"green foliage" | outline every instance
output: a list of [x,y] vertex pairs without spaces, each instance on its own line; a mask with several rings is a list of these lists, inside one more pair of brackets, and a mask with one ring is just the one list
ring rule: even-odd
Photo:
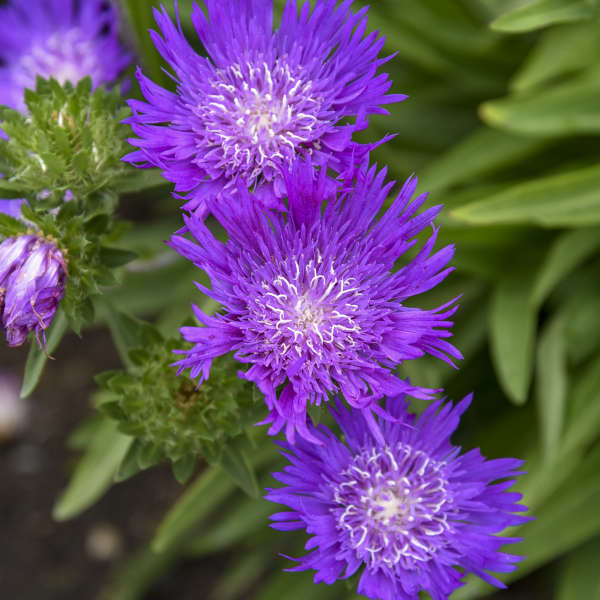
[[[212,463],[221,463],[230,471],[237,474],[236,478],[248,492],[258,494],[242,449],[232,442],[257,420],[263,402],[254,394],[251,384],[237,376],[239,365],[230,355],[217,359],[212,366],[210,378],[198,386],[185,374],[176,377],[176,369],[171,366],[176,359],[173,350],[181,349],[182,343],[178,340],[164,340],[158,332],[149,326],[140,325],[142,339],[138,340],[132,322],[121,314],[113,330],[121,337],[116,342],[129,367],[127,371],[108,372],[98,376],[97,380],[102,389],[110,394],[110,399],[102,402],[99,407],[101,411],[119,422],[120,430],[136,439],[122,466],[120,478],[137,469],[144,469],[168,459],[173,463],[173,470],[177,480],[185,481],[192,475],[197,458],[202,457]],[[146,342],[136,348],[135,342]]]
[[1,126],[10,139],[0,141],[0,160],[6,163],[4,175],[6,185],[32,201],[42,202],[46,206],[59,206],[68,190],[73,196],[75,202],[85,202],[101,206],[111,201],[106,192],[126,168],[121,159],[127,148],[128,127],[120,122],[129,114],[117,90],[108,92],[101,87],[92,92],[90,78],[83,79],[74,87],[67,82],[63,87],[57,81],[38,78],[35,91],[27,90],[25,94],[27,114],[4,107],[0,112]]
[[[369,27],[386,35],[386,49],[399,55],[385,66],[394,81],[393,91],[411,95],[388,116],[374,116],[362,138],[370,141],[388,132],[398,136],[372,153],[399,180],[416,171],[421,191],[432,191],[430,204],[444,204],[440,242],[456,244],[456,269],[439,293],[445,298],[464,294],[456,318],[456,343],[466,356],[458,373],[434,361],[412,361],[402,373],[421,385],[444,386],[451,398],[475,391],[475,402],[459,434],[465,449],[479,443],[488,455],[526,457],[528,473],[519,485],[536,520],[508,533],[525,539],[515,553],[529,556],[521,568],[500,578],[508,584],[553,562],[559,600],[598,596],[593,557],[598,553],[600,486],[600,283],[600,102],[600,2],[593,0],[379,0],[370,7]],[[192,477],[200,456],[214,463],[199,474],[161,522],[150,546],[121,570],[108,597],[136,600],[179,559],[212,555],[229,563],[207,597],[220,600],[292,598],[356,600],[357,595],[343,584],[315,586],[310,575],[281,574],[277,553],[302,554],[305,534],[285,536],[268,531],[264,520],[270,509],[263,501],[247,497],[272,484],[267,471],[277,458],[273,444],[249,432],[265,406],[237,376],[230,356],[215,363],[210,380],[198,388],[184,375],[175,378],[171,351],[182,344],[164,339],[155,328],[125,314],[156,315],[159,328],[170,338],[190,301],[197,269],[182,261],[165,262],[161,241],[179,226],[174,203],[168,197],[170,188],[157,171],[133,171],[120,162],[128,127],[118,124],[125,114],[115,91],[90,94],[88,82],[61,90],[52,81],[27,94],[32,121],[4,109],[1,119],[12,140],[0,143],[0,197],[28,197],[25,218],[66,250],[69,263],[68,293],[48,337],[48,352],[53,352],[69,321],[77,327],[92,315],[89,297],[94,294],[97,317],[109,327],[125,369],[98,376],[102,392],[95,400],[104,418],[79,431],[73,442],[85,452],[54,512],[65,519],[85,509],[112,484],[168,459],[179,482]],[[145,70],[157,82],[172,87],[146,30],[153,25],[151,1],[122,0]],[[153,222],[139,223],[120,240],[112,218],[118,195],[152,195],[160,209]],[[34,347],[28,360],[23,395],[32,392],[47,357]],[[470,576],[465,587],[452,594],[452,600],[483,598],[493,592],[491,587]],[[30,225],[0,215],[0,236],[21,234]],[[179,4],[183,30],[195,36],[188,17],[191,1]],[[115,273],[115,268],[133,258],[133,251],[143,256],[136,270]],[[217,308],[210,298],[194,297],[207,313]],[[67,189],[74,193],[72,202],[63,203]],[[326,417],[312,411],[315,422]],[[436,305],[430,294],[422,300]],[[275,1],[280,13],[285,1]]]

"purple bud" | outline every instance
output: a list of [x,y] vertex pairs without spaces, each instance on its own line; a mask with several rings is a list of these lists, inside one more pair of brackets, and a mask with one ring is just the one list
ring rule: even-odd
[[62,254],[54,242],[34,234],[29,234],[7,239],[0,244],[0,314],[2,326],[5,330],[9,346],[13,347],[23,345],[30,331],[34,331],[39,344],[41,332],[45,341],[45,331],[53,319],[59,303],[64,295],[66,279],[66,264]]

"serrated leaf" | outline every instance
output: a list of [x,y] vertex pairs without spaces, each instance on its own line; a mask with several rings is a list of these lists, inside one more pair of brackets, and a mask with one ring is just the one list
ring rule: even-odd
[[0,212],[0,237],[10,237],[25,233],[27,229],[26,225],[20,221],[6,214]]
[[564,331],[564,322],[561,316],[557,316],[544,329],[541,334],[538,347],[537,360],[536,395],[544,460],[548,463],[552,462],[559,451],[565,413],[565,407],[568,389],[566,347]]
[[451,215],[458,220],[477,225],[506,224],[528,224],[549,227],[571,227],[600,225],[600,167],[593,166],[533,180],[515,185],[486,199],[470,203],[452,210]]
[[75,517],[95,503],[106,491],[111,485],[120,464],[133,441],[131,437],[124,435],[118,431],[116,423],[106,419],[98,429],[87,451],[78,463],[67,487],[61,495],[53,509],[53,515],[56,520],[62,521]]
[[566,23],[588,19],[598,16],[598,9],[585,0],[540,0],[516,9],[499,17],[491,23],[490,27],[496,31],[508,33],[520,33],[534,30],[560,23]]
[[600,229],[594,228],[583,228],[572,231],[565,232],[558,237],[551,248],[540,270],[538,271],[532,293],[532,302],[539,307],[558,283],[582,262],[600,248]]
[[490,340],[493,363],[501,385],[510,400],[519,405],[526,403],[533,370],[533,355],[537,317],[537,313],[530,300],[531,290],[531,278],[528,272],[516,272],[499,283],[493,293],[490,311]]
[[41,348],[34,342],[31,343],[30,349],[26,363],[24,376],[21,391],[21,398],[26,398],[34,391],[40,379],[49,356],[55,351],[68,329],[68,320],[63,311],[59,309],[56,314],[49,328],[46,343],[46,348]]

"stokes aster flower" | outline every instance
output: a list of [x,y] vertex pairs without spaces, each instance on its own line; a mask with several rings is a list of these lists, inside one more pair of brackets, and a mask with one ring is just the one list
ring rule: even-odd
[[388,409],[398,422],[380,421],[384,440],[378,441],[355,411],[349,412],[339,402],[336,411],[332,411],[344,434],[344,443],[322,425],[312,433],[322,442],[321,446],[301,441],[295,446],[280,443],[291,465],[273,476],[286,486],[270,490],[266,498],[289,507],[292,511],[274,514],[272,528],[283,530],[304,529],[313,536],[306,544],[309,554],[298,559],[299,565],[290,570],[316,570],[315,582],[333,583],[338,579],[349,577],[363,567],[357,592],[371,598],[381,600],[418,600],[420,590],[426,590],[434,600],[445,600],[461,583],[465,573],[471,572],[497,587],[506,587],[485,571],[512,572],[521,557],[499,552],[501,545],[521,540],[494,535],[511,526],[522,524],[529,518],[513,514],[528,510],[518,503],[522,495],[508,492],[523,462],[515,459],[485,460],[477,449],[460,455],[460,448],[451,444],[450,437],[471,400],[470,396],[455,406],[438,401],[430,405],[418,420],[407,412],[408,403],[399,398],[388,400]]
[[[346,0],[336,7],[337,0],[318,0],[311,13],[309,2],[303,2],[299,14],[297,0],[288,0],[278,31],[272,31],[273,0],[206,0],[208,19],[196,4],[190,17],[209,57],[199,56],[186,40],[180,26],[175,27],[164,8],[154,14],[162,36],[152,31],[153,42],[174,71],[178,93],[172,93],[156,85],[138,70],[137,76],[147,102],[129,101],[135,115],[128,120],[137,136],[129,142],[140,149],[124,158],[129,162],[160,167],[166,179],[175,183],[175,191],[186,194],[186,209],[206,209],[205,198],[223,189],[236,190],[239,184],[253,189],[262,202],[275,206],[284,192],[281,170],[288,170],[296,156],[311,156],[314,164],[326,164],[341,174],[362,161],[374,144],[362,146],[351,141],[353,132],[367,127],[367,114],[388,113],[380,105],[404,100],[404,95],[385,95],[392,83],[386,74],[377,74],[377,69],[388,60],[377,57],[385,41],[376,32],[364,37],[367,9],[351,12],[352,0]],[[356,117],[353,124],[339,124],[345,117]]]
[[399,363],[429,353],[451,363],[452,358],[461,358],[460,352],[444,339],[451,336],[449,318],[456,309],[452,302],[432,311],[404,306],[404,300],[433,288],[453,269],[445,267],[454,253],[451,245],[431,255],[436,240],[437,228],[414,259],[394,272],[395,263],[415,242],[414,237],[431,224],[441,207],[435,207],[415,216],[426,195],[411,201],[417,182],[411,178],[381,219],[376,218],[394,182],[385,184],[385,169],[377,173],[375,167],[355,173],[355,181],[349,179],[341,191],[322,206],[329,189],[324,168],[317,176],[311,164],[300,160],[286,178],[288,213],[265,213],[243,188],[234,197],[209,200],[209,208],[230,237],[224,245],[214,237],[198,214],[185,218],[186,225],[199,244],[175,235],[170,245],[208,274],[213,289],[197,286],[223,306],[223,312],[209,317],[195,307],[196,315],[204,327],[182,327],[183,337],[194,345],[178,363],[181,369],[190,368],[192,377],[208,378],[212,359],[233,350],[238,361],[253,365],[243,376],[254,382],[264,394],[270,413],[265,422],[272,423],[269,433],[275,434],[285,426],[288,439],[293,440],[295,431],[310,439],[306,423],[307,404],[319,405],[338,390],[352,406],[360,408],[373,426],[372,411],[383,413],[377,403],[383,396],[408,392],[417,397],[430,399],[432,391],[413,387],[392,372]]
[[0,103],[18,110],[24,110],[23,92],[25,88],[34,89],[37,75],[46,79],[53,77],[62,84],[68,80],[75,84],[84,77],[90,76],[94,87],[115,82],[131,60],[131,56],[120,46],[118,35],[118,23],[116,9],[105,0],[31,0],[24,2],[17,0],[9,0],[8,4],[0,8],[0,36],[2,43],[0,50]]
[[40,344],[40,332],[45,340],[45,331],[51,322],[65,291],[66,277],[66,265],[63,255],[54,242],[34,234],[30,234],[6,239],[0,245],[0,310],[1,324],[6,333],[7,339],[10,347],[22,345],[30,331],[35,331],[36,337]]

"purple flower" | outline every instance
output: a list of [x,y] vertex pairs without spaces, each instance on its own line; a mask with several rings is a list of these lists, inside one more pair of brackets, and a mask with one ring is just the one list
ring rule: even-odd
[[45,341],[45,331],[53,319],[59,303],[64,295],[66,280],[66,264],[62,254],[54,242],[34,234],[8,238],[0,244],[0,312],[1,324],[6,333],[7,339],[10,347],[22,345],[30,331],[34,331],[40,344],[40,332]]
[[131,60],[131,56],[120,46],[118,35],[117,10],[105,0],[27,0],[9,0],[8,4],[0,8],[0,38],[2,42],[0,49],[0,103],[18,110],[25,109],[23,94],[25,88],[34,88],[37,75],[47,78],[53,77],[63,84],[68,80],[74,83],[87,76],[91,77],[94,87],[115,82]]
[[0,199],[0,214],[5,214],[12,217],[17,219],[21,218],[21,207],[25,200],[23,199]]
[[281,443],[291,464],[273,476],[286,487],[268,490],[267,499],[288,506],[292,511],[273,514],[273,528],[283,530],[305,529],[312,536],[306,545],[309,554],[296,560],[300,563],[291,570],[316,570],[315,582],[333,583],[338,579],[349,577],[363,567],[357,592],[371,598],[381,600],[418,600],[420,591],[426,589],[434,600],[445,600],[462,582],[464,573],[471,572],[497,587],[506,587],[486,571],[511,572],[521,557],[499,552],[501,545],[521,540],[494,535],[508,527],[524,523],[529,518],[513,514],[528,510],[520,504],[521,494],[507,492],[523,462],[515,459],[485,460],[477,449],[463,454],[449,440],[471,400],[469,396],[455,406],[438,401],[430,405],[418,420],[407,412],[408,403],[399,398],[388,400],[388,409],[397,422],[380,421],[384,440],[379,442],[356,411],[348,412],[339,402],[336,411],[332,411],[344,434],[344,443],[323,425],[312,431],[323,445],[310,444],[302,440],[294,446]]
[[[368,9],[351,12],[352,0],[346,0],[336,7],[337,0],[318,0],[311,13],[309,2],[303,2],[299,15],[296,0],[288,0],[278,31],[272,31],[273,0],[206,0],[208,19],[198,6],[194,6],[191,19],[209,57],[200,56],[186,40],[179,24],[175,26],[164,8],[154,14],[162,36],[152,31],[153,42],[174,71],[177,93],[172,93],[155,84],[138,70],[137,77],[147,102],[129,101],[135,115],[129,119],[136,136],[130,143],[140,149],[124,157],[129,162],[161,167],[164,175],[188,201],[184,208],[206,210],[205,199],[223,189],[235,191],[239,184],[252,189],[260,200],[275,206],[285,191],[281,170],[288,171],[296,156],[311,156],[314,164],[326,164],[341,174],[361,162],[374,144],[360,145],[351,141],[353,133],[366,127],[368,114],[388,114],[382,105],[404,100],[404,95],[385,95],[392,83],[386,74],[377,74],[377,69],[389,59],[377,57],[385,42],[376,32],[364,37]],[[355,118],[353,123],[340,124],[344,118]]]
[[180,370],[191,368],[191,376],[206,379],[214,357],[233,351],[239,361],[253,365],[242,376],[256,383],[265,396],[270,413],[265,423],[272,423],[269,433],[275,434],[285,426],[287,438],[293,441],[295,430],[305,437],[311,437],[306,425],[306,406],[327,401],[329,395],[340,392],[351,405],[361,409],[373,424],[372,410],[382,413],[376,402],[384,396],[408,392],[419,398],[431,398],[431,391],[412,387],[392,372],[398,363],[430,354],[448,361],[462,356],[445,338],[450,337],[452,302],[431,311],[403,305],[407,299],[435,287],[453,269],[445,267],[454,253],[451,245],[431,255],[436,240],[437,228],[414,258],[396,271],[395,262],[416,243],[415,236],[432,224],[441,207],[433,207],[416,216],[427,195],[411,200],[417,181],[411,178],[381,218],[376,219],[394,183],[385,183],[386,169],[377,173],[375,167],[357,171],[355,181],[348,180],[343,190],[323,204],[329,190],[324,168],[317,177],[311,164],[300,160],[286,179],[288,213],[266,213],[243,188],[234,197],[209,200],[208,207],[230,237],[225,244],[217,240],[196,213],[184,222],[199,244],[174,235],[170,245],[209,275],[213,289],[197,286],[224,307],[221,313],[209,317],[195,306],[195,314],[204,327],[185,327],[180,331],[193,346],[178,363]]

